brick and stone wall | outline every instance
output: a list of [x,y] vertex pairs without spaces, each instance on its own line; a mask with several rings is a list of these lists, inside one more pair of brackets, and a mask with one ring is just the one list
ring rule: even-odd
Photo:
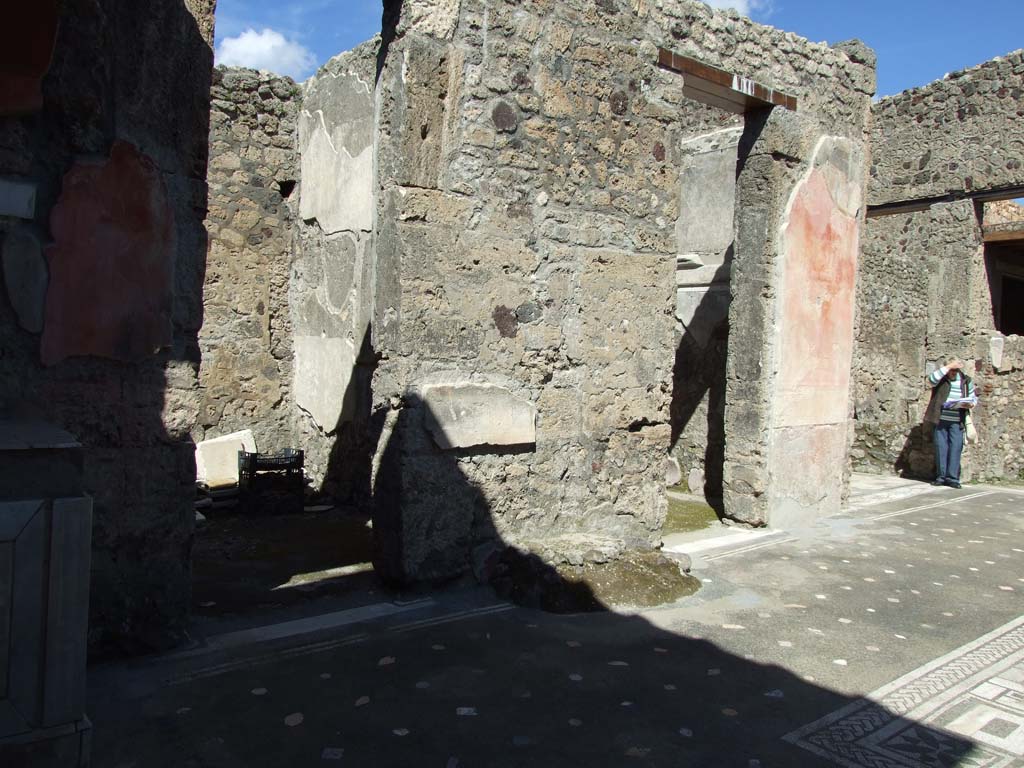
[[[681,170],[688,161],[683,142],[735,124],[728,116],[684,99],[682,78],[657,66],[659,44],[793,93],[806,113],[799,136],[774,127],[758,163],[785,166],[750,221],[770,238],[786,220],[788,202],[802,178],[820,166],[848,235],[859,228],[864,128],[873,81],[873,61],[862,45],[842,50],[812,44],[696,3],[466,2],[406,3],[378,80],[379,136],[373,348],[382,357],[373,378],[373,405],[385,421],[375,471],[379,568],[397,580],[446,577],[469,567],[469,550],[497,535],[515,542],[589,541],[603,539],[641,548],[657,541],[663,513],[664,458],[671,444],[672,368],[676,358],[677,255],[698,250],[680,244]],[[764,360],[764,331],[736,348],[737,360],[763,360],[766,369],[734,370],[733,392],[775,376],[783,367],[778,359]],[[740,435],[734,466],[767,451],[777,425],[766,423]],[[536,410],[535,433],[513,446],[495,447],[505,418]],[[444,450],[424,424],[453,428],[462,418],[474,424],[464,442]],[[847,391],[836,381],[843,412],[829,432],[845,448]],[[762,497],[765,489],[733,477],[734,496]],[[853,247],[836,256],[852,286]],[[765,521],[766,508],[756,503],[742,513],[752,522]],[[852,312],[836,325],[838,337],[852,338]],[[747,298],[773,314],[777,306],[760,292]],[[774,245],[762,241],[750,263],[760,262]],[[830,133],[839,139],[821,150],[817,141]],[[748,407],[767,412],[764,398]],[[748,153],[761,126],[745,142]]]
[[161,2],[41,2],[19,8],[5,24],[25,24],[24,38],[32,41],[33,66],[27,66],[16,46],[0,50],[0,237],[4,290],[0,290],[0,406],[16,415],[33,415],[53,421],[77,436],[85,446],[85,488],[94,498],[90,642],[93,649],[167,647],[181,638],[189,605],[194,469],[191,435],[199,409],[197,333],[202,321],[202,278],[206,247],[204,227],[213,1]]
[[970,69],[948,75],[945,79],[880,100],[872,109],[872,158],[869,203],[873,205],[945,196],[949,192],[967,193],[1024,185],[1024,133],[1020,131],[1022,101],[1024,97],[1024,50],[1019,50]]
[[869,219],[863,244],[858,295],[859,325],[854,369],[856,438],[852,451],[852,466],[858,470],[905,472],[926,477],[932,470],[933,457],[930,437],[920,425],[931,392],[925,380],[930,364],[951,357],[973,359],[974,338],[979,327],[991,327],[990,307],[987,320],[977,314],[978,304],[971,299],[985,281],[980,226],[971,201],[937,204],[925,211]]
[[[1024,186],[1024,136],[1021,132],[1024,109],[1024,52],[1019,51],[873,105],[871,204],[882,206],[866,224],[857,298],[859,323],[854,366],[856,435],[850,458],[854,469],[929,477],[934,471],[934,452],[930,431],[920,424],[930,392],[924,377],[947,357],[960,357],[976,380],[983,403],[974,416],[983,442],[965,453],[964,478],[988,479],[1019,476],[1020,390],[1013,388],[1020,374],[1017,337],[1004,338],[994,330],[991,260],[986,260],[983,226],[1011,221],[1019,207],[1012,202],[978,203],[970,198]],[[924,210],[890,213],[883,206],[898,201]]]
[[210,133],[209,208],[206,223],[209,241],[204,290],[204,321],[200,339],[202,354],[200,381],[202,400],[198,423],[203,439],[251,428],[261,452],[296,446],[294,405],[290,399],[293,365],[292,324],[288,298],[295,241],[295,213],[290,205],[299,175],[295,133],[300,89],[291,79],[250,70],[222,68],[214,69]]
[[[286,273],[285,232],[292,231],[286,338],[274,336],[282,295],[272,291],[262,313],[256,305],[205,332],[203,425],[222,432],[244,424],[227,420],[239,397],[229,376],[240,363],[216,364],[218,352],[252,333],[245,349],[273,358],[263,396],[243,396],[273,436],[291,428],[314,482],[332,492],[372,502],[379,573],[397,583],[448,578],[486,562],[488,547],[503,539],[572,560],[612,557],[626,547],[650,547],[660,539],[666,457],[671,452],[742,520],[763,524],[772,505],[819,515],[838,503],[840,483],[828,477],[828,500],[767,494],[790,469],[784,439],[795,435],[833,451],[845,448],[847,384],[834,365],[849,373],[850,296],[862,197],[865,124],[874,81],[873,54],[858,43],[828,48],[695,3],[469,0],[386,2],[383,37],[335,58],[300,88],[295,121],[298,185],[271,237],[252,250],[232,225],[239,194],[273,188],[279,169],[261,170],[262,111],[276,111],[281,94],[261,100],[249,87],[250,121],[221,140],[227,155],[213,164],[208,320],[236,308],[225,278],[249,280],[248,265],[262,264],[270,281]],[[658,65],[660,45],[783,90],[800,100],[800,116],[742,116],[685,98],[683,77]],[[798,290],[804,268],[839,277],[835,291],[824,280],[798,302],[837,302],[826,344],[815,347],[807,318],[784,315],[779,297]],[[826,413],[810,402],[798,424],[774,420],[771,398],[754,396],[780,379],[786,397],[800,397],[826,379],[839,406]],[[825,210],[837,247],[816,257],[803,210]],[[813,382],[786,375],[785,359],[818,355],[826,373]],[[246,100],[222,95],[215,98],[214,142],[230,127],[218,114]],[[738,436],[728,457],[723,437],[732,422]],[[730,287],[742,294],[738,309],[729,305]]]
[[984,226],[1004,224],[1024,223],[1024,206],[1019,201],[1011,200],[1002,200],[984,204],[983,221]]

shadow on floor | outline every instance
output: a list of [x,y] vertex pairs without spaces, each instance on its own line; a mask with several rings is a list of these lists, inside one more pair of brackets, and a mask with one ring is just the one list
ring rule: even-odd
[[193,615],[204,618],[236,615],[285,607],[324,597],[346,596],[361,592],[370,597],[386,592],[372,571],[372,533],[369,516],[350,509],[336,508],[328,510],[285,515],[251,516],[243,514],[211,515],[197,531],[193,553]]

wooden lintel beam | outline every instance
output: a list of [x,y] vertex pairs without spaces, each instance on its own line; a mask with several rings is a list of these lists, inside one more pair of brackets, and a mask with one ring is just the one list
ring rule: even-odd
[[742,77],[664,48],[658,48],[658,62],[661,67],[683,75],[685,89],[694,93],[691,97],[700,100],[701,94],[711,94],[715,101],[709,101],[714,106],[720,106],[716,101],[722,100],[731,105],[743,105],[743,112],[767,106],[779,106],[796,112],[798,104],[796,97],[781,92],[747,78]]
[[1024,221],[987,225],[983,226],[983,238],[984,242],[988,243],[1024,241]]
[[962,200],[972,200],[979,203],[993,202],[1024,197],[1024,186],[1010,186],[993,188],[986,190],[956,191],[937,196],[878,204],[868,206],[867,217],[874,218],[890,215],[917,212],[927,210],[934,205]]

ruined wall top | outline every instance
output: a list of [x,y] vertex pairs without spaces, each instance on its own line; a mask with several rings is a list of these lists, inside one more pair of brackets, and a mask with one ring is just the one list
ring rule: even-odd
[[967,193],[1024,185],[1024,120],[1024,50],[1019,50],[970,69],[948,75],[942,80],[883,99],[872,107],[872,161],[869,202],[873,205],[938,197],[951,193]]
[[986,204],[984,212],[984,223],[988,225],[1024,222],[1024,205],[1016,201],[1010,200],[1003,200]]
[[[849,41],[831,46],[806,40],[798,35],[756,23],[732,10],[715,10],[696,0],[498,0],[389,0],[385,1],[385,23],[394,18],[398,37],[413,33],[445,41],[459,40],[485,48],[508,38],[509,17],[522,27],[513,44],[535,40],[539,25],[563,23],[580,38],[614,39],[635,49],[635,55],[656,64],[659,45],[797,97],[801,112],[811,114],[838,131],[852,136],[859,133],[866,119],[862,97],[875,92],[875,54],[860,41]],[[493,30],[485,22],[489,17],[499,22]],[[476,19],[485,19],[484,28],[477,28]]]

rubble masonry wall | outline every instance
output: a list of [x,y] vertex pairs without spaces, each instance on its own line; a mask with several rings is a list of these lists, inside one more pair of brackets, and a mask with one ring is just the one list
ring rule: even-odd
[[931,84],[882,99],[872,106],[872,154],[869,205],[939,197],[951,192],[968,193],[1022,185],[1024,179],[1024,136],[1019,128],[1024,98],[1024,49],[954,74]]
[[250,428],[261,452],[296,446],[294,403],[289,399],[293,366],[293,338],[288,299],[295,235],[294,211],[290,207],[299,173],[295,140],[300,88],[288,78],[248,70],[219,67],[213,73],[210,132],[209,207],[206,222],[209,241],[204,290],[204,322],[200,337],[202,360],[200,373],[201,403],[197,439],[207,439]]
[[[945,358],[956,357],[968,362],[968,372],[975,377],[983,404],[974,415],[982,443],[964,453],[964,479],[1018,478],[1022,469],[1021,438],[1024,428],[1020,339],[994,332],[992,297],[983,244],[984,217],[982,204],[963,199],[932,204],[927,210],[869,217],[865,231],[858,294],[859,325],[854,366],[856,436],[850,457],[853,468],[862,471],[897,471],[927,478],[934,472],[934,451],[930,431],[920,424],[930,392],[924,376]],[[1022,116],[1024,112],[1024,51],[1019,51],[920,88],[885,99],[873,106],[871,204],[949,196],[969,198],[970,194],[1024,186]],[[984,209],[1001,210],[1007,206],[988,204]]]
[[[841,168],[858,191],[864,174],[848,165],[863,154],[865,123],[874,80],[872,54],[858,44],[838,51],[693,3],[467,1],[406,4],[378,82],[377,229],[372,347],[382,357],[373,379],[373,406],[385,422],[375,474],[380,568],[397,580],[449,577],[469,567],[469,550],[498,536],[558,556],[558,548],[583,557],[596,540],[643,547],[657,541],[665,504],[661,488],[671,436],[672,369],[676,350],[674,311],[682,140],[723,128],[723,117],[683,99],[681,78],[656,66],[659,44],[790,92],[801,100],[801,130],[772,129],[760,161],[774,186],[752,215],[740,206],[740,227],[763,234],[754,261],[779,251],[775,234],[787,221],[787,206],[803,175],[820,165]],[[435,401],[459,414],[462,403],[477,402],[482,388],[514,411],[536,408],[535,442],[503,449],[473,447],[441,452],[424,425],[438,420]],[[750,369],[733,368],[737,423],[752,413],[761,425],[737,434],[733,465],[763,460],[775,425],[763,417],[770,399],[741,396],[740,389],[769,383],[781,366],[763,354],[768,325],[738,328],[744,343],[729,351]],[[749,292],[744,307],[775,313],[772,294]],[[478,445],[488,445],[500,421],[478,418]],[[762,497],[765,490],[733,477],[733,496]],[[828,425],[845,448],[847,392],[840,383],[843,425]],[[845,147],[817,156],[818,139],[834,134]],[[750,191],[759,165],[746,165]],[[852,282],[849,248],[840,258]],[[764,520],[764,509],[754,504],[749,517]],[[753,263],[747,277],[766,282]]]
[[[182,637],[189,606],[194,477],[192,434],[199,408],[197,335],[202,321],[202,277],[207,243],[202,221],[205,206],[210,74],[212,66],[213,0],[123,3],[103,0],[93,3],[37,3],[14,17],[36,25],[24,34],[54,30],[54,55],[33,73],[0,52],[0,75],[19,77],[26,89],[0,88],[0,178],[4,187],[0,232],[5,290],[0,291],[0,408],[53,421],[83,442],[85,486],[95,501],[89,638],[92,651],[153,649],[175,645]],[[20,206],[8,206],[17,190],[33,192]]]

